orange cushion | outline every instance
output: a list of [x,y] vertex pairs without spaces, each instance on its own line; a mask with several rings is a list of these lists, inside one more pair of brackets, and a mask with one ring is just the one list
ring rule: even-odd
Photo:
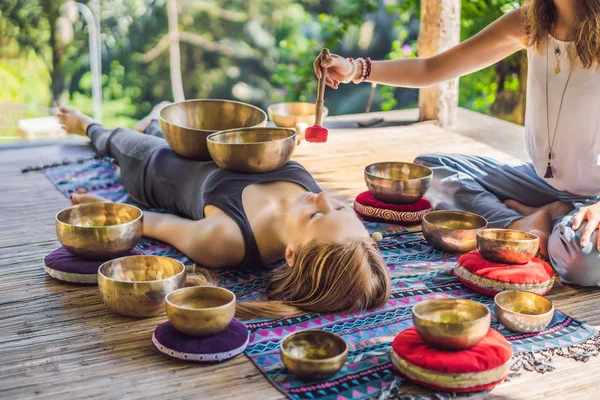
[[396,336],[392,344],[392,361],[397,370],[404,376],[419,384],[441,390],[455,392],[468,392],[488,389],[503,381],[509,373],[511,358],[514,350],[505,337],[494,329],[490,329],[482,341],[470,349],[456,352],[437,349],[431,347],[422,341],[414,327],[405,330]]
[[489,261],[482,257],[478,251],[473,251],[460,257],[454,271],[455,275],[467,286],[481,293],[489,295],[494,295],[505,290],[523,290],[539,294],[544,294],[550,291],[554,283],[554,272],[551,266],[543,260],[533,258],[529,263],[520,265],[512,265],[497,263]]

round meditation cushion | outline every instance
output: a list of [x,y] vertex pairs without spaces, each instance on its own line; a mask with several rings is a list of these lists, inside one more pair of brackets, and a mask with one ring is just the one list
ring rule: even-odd
[[392,363],[401,375],[418,384],[438,390],[450,392],[471,392],[491,389],[505,379],[509,373],[513,349],[504,336],[494,329],[490,329],[482,341],[471,349],[454,352],[433,348],[423,342],[415,328],[411,327],[398,334],[392,343]]
[[[97,272],[100,266],[107,261],[89,260],[83,259],[74,255],[63,247],[59,247],[44,258],[45,270],[48,275],[56,279],[67,282],[76,283],[97,284]],[[141,255],[145,253],[135,248],[123,256]]]
[[237,319],[233,319],[228,328],[212,336],[204,337],[197,337],[185,335],[176,330],[170,322],[166,322],[158,326],[154,332],[152,339],[153,343],[160,352],[170,357],[184,360],[200,362],[209,362],[211,363],[225,361],[238,355],[244,351],[248,344],[249,338],[249,333],[245,325]]
[[413,224],[417,224],[421,222],[424,215],[431,211],[431,204],[427,199],[423,198],[411,204],[390,204],[379,201],[368,191],[357,196],[354,202],[354,209],[360,216],[367,220],[386,223]]
[[473,251],[460,257],[453,272],[463,284],[476,291],[491,296],[506,290],[521,290],[543,295],[550,291],[554,283],[554,272],[551,266],[543,260],[534,257],[528,264],[513,265],[491,262],[482,257],[478,251]]

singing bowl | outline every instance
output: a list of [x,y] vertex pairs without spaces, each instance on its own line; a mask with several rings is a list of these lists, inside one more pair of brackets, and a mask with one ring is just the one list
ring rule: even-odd
[[423,235],[429,244],[438,249],[450,253],[465,253],[476,249],[477,245],[477,232],[487,227],[487,221],[482,217],[478,215],[466,212],[441,210],[431,212],[425,215],[422,222],[422,229]]
[[126,253],[135,247],[142,235],[142,228],[143,212],[137,207],[125,204],[117,203],[102,202],[82,204],[66,208],[58,212],[55,217],[56,232],[59,241],[67,250],[76,256],[86,259],[105,260],[118,257]]
[[477,232],[477,247],[481,255],[489,261],[508,264],[526,264],[538,253],[539,247],[539,237],[533,234],[516,230],[504,229],[485,229]]
[[237,128],[252,127],[265,127],[267,122],[267,116],[265,112],[254,106],[244,103],[226,100],[199,99],[201,100],[190,100],[171,104],[161,109],[159,119],[163,134],[167,142],[174,151],[182,157],[202,161],[206,161],[211,159],[207,146],[207,137],[215,132]]
[[98,285],[101,296],[105,304],[114,311],[122,315],[136,317],[150,317],[160,315],[165,312],[165,297],[171,292],[184,286],[185,282],[185,266],[180,262],[171,258],[159,256],[128,256],[109,261],[101,265],[98,271]]
[[413,321],[416,329],[422,340],[433,347],[446,350],[455,351],[470,349],[482,340],[486,335],[490,327],[491,317],[489,309],[484,305],[475,301],[464,299],[438,299],[422,301],[413,306]]
[[263,173],[277,170],[289,162],[296,148],[296,138],[297,134],[295,130],[283,128],[243,128],[218,132],[210,135],[207,140],[208,148],[212,158],[219,167],[242,173]]
[[552,320],[554,313],[554,307],[552,302],[544,297],[533,293],[514,290],[498,293],[494,299],[494,309],[496,316],[502,325],[513,331],[521,333],[529,333],[541,331],[549,325]]
[[210,336],[225,330],[230,324],[235,314],[236,306],[236,296],[231,291],[218,287],[201,286],[197,287],[189,287],[176,290],[167,295],[166,300],[166,311],[169,320],[176,330],[187,335],[194,336]]
[[433,175],[432,170],[425,166],[413,163],[397,162],[382,162],[372,164],[365,167],[364,174],[365,181],[369,190],[377,199],[386,203],[397,204],[405,204],[412,203],[420,199],[430,187]]
[[292,373],[301,379],[306,380],[321,380],[326,379],[334,375],[342,368],[346,361],[348,356],[348,344],[339,336],[329,332],[317,330],[306,330],[293,333],[287,336],[281,341],[280,348],[280,353],[282,361],[286,368]]
[[[297,124],[302,123],[311,126],[315,125],[316,109],[316,105],[313,103],[301,102],[292,102],[288,103],[278,103],[271,105],[266,109],[270,120],[274,122],[276,126],[287,128],[295,128]],[[324,121],[328,114],[328,109],[323,106],[322,121]]]

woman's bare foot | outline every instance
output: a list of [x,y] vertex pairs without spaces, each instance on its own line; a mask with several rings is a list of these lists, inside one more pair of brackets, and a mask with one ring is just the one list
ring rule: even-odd
[[63,127],[69,134],[86,135],[87,128],[93,123],[96,122],[90,117],[73,108],[61,107],[57,114],[59,121],[63,126]]
[[149,114],[137,123],[134,128],[135,130],[140,132],[144,132],[150,124],[153,119],[158,119],[160,114],[160,110],[171,103],[168,101],[164,101],[154,106]]
[[548,257],[548,239],[553,226],[553,220],[551,214],[544,210],[538,210],[538,211],[514,222],[507,227],[508,228],[532,233],[538,236],[540,240],[540,247],[539,252],[544,257]]
[[72,194],[70,198],[71,200],[71,204],[74,205],[86,203],[109,202],[111,202],[110,201],[100,196],[84,193],[86,194]]
[[574,208],[571,204],[562,201],[558,201],[551,203],[539,208],[527,206],[517,201],[513,200],[506,200],[504,203],[506,206],[516,211],[522,215],[527,216],[531,215],[535,213],[540,210],[548,212],[553,220],[563,217],[569,214]]

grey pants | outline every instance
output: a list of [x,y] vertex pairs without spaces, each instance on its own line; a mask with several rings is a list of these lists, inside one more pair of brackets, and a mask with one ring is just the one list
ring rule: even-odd
[[539,177],[531,164],[512,166],[489,159],[475,156],[436,154],[426,154],[418,157],[415,162],[430,167],[434,172],[433,183],[427,195],[435,209],[449,209],[466,211],[478,214],[487,219],[490,227],[503,228],[523,217],[519,213],[505,206],[503,200],[512,199],[528,206],[539,207],[558,201],[570,203],[576,208],[569,215],[556,221],[548,243],[549,257],[562,282],[588,286],[600,286],[600,253],[597,249],[598,229],[592,236],[592,240],[583,249],[580,244],[583,227],[576,231],[572,230],[572,220],[579,208],[599,202],[600,197],[591,198],[579,196],[555,189]]

